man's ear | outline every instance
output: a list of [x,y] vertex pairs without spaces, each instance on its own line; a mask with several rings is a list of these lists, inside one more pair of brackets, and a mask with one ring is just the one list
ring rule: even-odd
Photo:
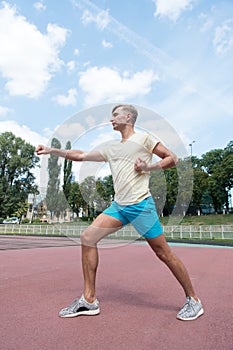
[[132,117],[130,113],[128,113],[127,116],[127,122],[128,124],[132,124]]

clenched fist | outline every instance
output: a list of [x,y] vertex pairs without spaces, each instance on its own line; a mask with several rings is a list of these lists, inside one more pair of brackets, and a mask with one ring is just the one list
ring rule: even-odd
[[36,149],[37,156],[38,155],[45,155],[50,153],[51,149],[52,148],[42,145],[38,145]]
[[141,171],[145,172],[149,172],[150,171],[148,166],[146,162],[140,158],[138,158],[135,163],[134,166],[135,171],[139,172]]

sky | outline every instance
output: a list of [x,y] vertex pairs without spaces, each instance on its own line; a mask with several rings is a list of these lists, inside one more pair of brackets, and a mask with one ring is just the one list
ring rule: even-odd
[[[35,146],[40,143],[47,144],[53,135],[62,128],[64,137],[69,140],[70,132],[79,134],[102,123],[107,123],[110,117],[111,109],[100,121],[88,112],[97,106],[130,103],[145,108],[162,117],[180,137],[188,152],[199,157],[206,152],[218,148],[224,148],[233,138],[233,4],[232,0],[221,1],[217,0],[131,0],[127,1],[117,0],[42,0],[36,1],[26,0],[0,1],[0,133],[10,131]],[[97,136],[87,143],[87,147],[94,146]],[[70,127],[68,121],[72,119],[76,115],[75,124]],[[102,140],[108,135],[101,133]],[[169,143],[169,132],[167,138]]]

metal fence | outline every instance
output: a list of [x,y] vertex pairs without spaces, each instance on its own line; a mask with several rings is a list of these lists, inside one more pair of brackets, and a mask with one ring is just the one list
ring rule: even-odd
[[164,232],[167,238],[176,239],[189,239],[210,240],[214,239],[229,240],[233,240],[233,225],[186,225],[188,226],[182,225],[178,225],[180,226],[165,226],[164,228]]
[[[233,225],[178,225],[176,226],[164,226],[164,232],[166,237],[170,239],[187,239],[210,240],[214,239],[229,240],[233,240]],[[55,236],[80,237],[80,235],[87,226],[70,224],[70,225],[61,224],[47,225],[14,225],[9,224],[5,225],[0,225],[0,234],[27,235],[38,235]],[[131,225],[129,225],[108,236],[108,238],[119,239],[136,239],[140,237],[139,235]]]

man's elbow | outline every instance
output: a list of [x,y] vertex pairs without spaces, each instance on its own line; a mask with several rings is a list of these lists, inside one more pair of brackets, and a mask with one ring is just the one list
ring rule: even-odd
[[174,167],[178,165],[179,161],[178,157],[174,154],[172,155],[173,167]]
[[81,151],[75,150],[71,150],[66,153],[66,157],[65,158],[72,161],[81,162],[85,160],[85,153]]

